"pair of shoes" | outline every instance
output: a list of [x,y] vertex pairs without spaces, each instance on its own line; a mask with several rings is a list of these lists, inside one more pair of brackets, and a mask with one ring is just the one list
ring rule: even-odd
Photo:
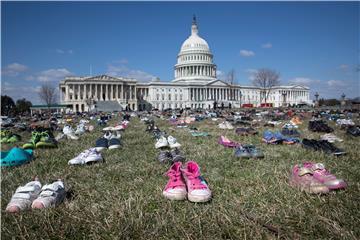
[[239,144],[241,143],[239,143],[232,141],[225,136],[220,136],[219,140],[218,141],[219,144],[224,146],[225,147],[231,148],[235,148],[241,145]]
[[21,136],[17,134],[11,133],[10,131],[6,130],[1,130],[1,136],[0,143],[14,143],[20,141],[21,141]]
[[68,164],[71,165],[77,165],[92,164],[94,163],[103,161],[103,158],[100,152],[97,151],[96,148],[91,148],[84,151],[74,158],[68,161]]
[[292,174],[290,180],[290,185],[299,188],[303,191],[310,193],[327,193],[332,190],[342,189],[348,187],[345,181],[341,179],[338,179],[328,171],[326,169],[324,165],[320,163],[316,163],[306,162],[307,163],[295,165],[292,170]]
[[77,140],[79,139],[78,135],[77,137],[74,131],[71,126],[67,125],[66,124],[63,128],[63,133],[68,139]]
[[205,179],[201,176],[200,169],[197,163],[193,161],[190,161],[186,163],[185,169],[182,169],[182,165],[180,161],[173,164],[166,174],[169,178],[169,179],[163,191],[163,195],[168,199],[173,200],[183,200],[187,199],[192,202],[208,202],[211,198],[211,192]]
[[302,122],[298,116],[294,116],[290,121],[291,123],[295,125],[299,125],[303,123]]
[[295,137],[299,137],[300,135],[300,133],[295,129],[293,129],[283,128],[281,132],[282,136],[283,135]]
[[161,136],[158,140],[155,145],[155,148],[159,148],[166,147],[170,146],[170,148],[177,148],[181,147],[181,144],[177,142],[177,140],[176,138],[172,136],[168,136],[167,138],[163,136]]
[[264,155],[262,151],[258,148],[257,148],[253,145],[243,145],[238,147],[237,147],[235,151],[235,156],[241,158],[264,158]]
[[221,123],[217,126],[221,129],[234,129],[234,128],[231,123],[227,122],[229,121],[225,121]]
[[23,146],[24,149],[44,148],[50,148],[57,147],[57,142],[54,138],[52,134],[47,131],[37,132],[39,131],[33,131],[32,134],[31,138],[27,144],[26,142]]
[[26,163],[30,161],[33,157],[33,150],[31,149],[26,149],[16,148],[17,147],[13,148],[9,151],[3,152],[1,152],[1,159],[0,166],[3,167],[7,167],[18,166]]
[[35,180],[30,182],[23,186],[18,187],[11,199],[6,208],[6,212],[14,213],[32,208],[35,209],[40,209],[45,208],[54,207],[60,204],[65,198],[65,189],[63,181],[59,179],[50,184],[42,186],[37,177]]
[[108,132],[104,134],[104,137],[102,137],[96,140],[95,145],[95,149],[100,152],[101,151],[107,148],[110,149],[116,149],[121,147],[120,135],[112,135],[112,134]]
[[319,138],[322,140],[325,140],[331,143],[334,143],[336,141],[342,142],[344,140],[339,138],[335,135],[330,133],[328,133],[323,135]]
[[322,151],[328,154],[332,154],[337,156],[346,154],[347,153],[343,150],[338,148],[331,143],[325,140],[306,139],[305,137],[302,142],[303,147],[314,150],[318,151]]
[[317,132],[324,132],[329,133],[334,131],[334,129],[333,129],[326,124],[326,123],[321,120],[312,120],[308,122],[310,123],[309,124],[308,128],[310,131]]
[[171,162],[172,163],[180,161],[184,161],[185,159],[185,158],[178,148],[174,148],[174,149],[170,151],[166,150],[160,151],[158,158],[158,159],[160,162],[161,163]]
[[274,132],[274,133],[268,130],[264,132],[262,139],[262,141],[268,144],[277,144],[281,143],[286,144],[294,144],[299,142],[299,139],[285,136],[283,135],[279,132]]

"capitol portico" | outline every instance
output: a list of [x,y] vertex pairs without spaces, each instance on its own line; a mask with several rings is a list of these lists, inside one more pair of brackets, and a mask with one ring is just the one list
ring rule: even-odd
[[[161,81],[158,79],[154,79],[150,82],[142,83],[130,78],[109,76],[105,75],[85,77],[67,77],[60,82],[61,102],[73,106],[72,110],[81,112],[85,111],[96,110],[100,105],[112,106],[112,110],[119,110],[127,107],[133,110],[148,110],[154,108],[161,109],[174,108],[213,108],[214,104],[238,108],[245,104],[255,106],[259,106],[262,102],[264,91],[258,87],[252,86],[247,86],[233,85],[221,80],[217,79],[216,72],[216,66],[213,61],[213,57],[208,44],[204,39],[199,36],[198,27],[194,17],[191,28],[191,34],[183,43],[177,57],[177,62],[174,68],[174,73],[175,79],[170,82]],[[271,103],[275,108],[283,105],[305,103],[310,104],[309,91],[308,87],[296,85],[298,86],[277,86],[272,88],[268,98],[267,103]]]

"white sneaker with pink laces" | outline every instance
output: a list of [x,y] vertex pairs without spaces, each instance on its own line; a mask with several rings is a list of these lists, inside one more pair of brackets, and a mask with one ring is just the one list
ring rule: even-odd
[[186,163],[186,167],[182,171],[186,184],[188,193],[187,197],[189,201],[194,202],[206,202],[210,200],[212,195],[207,183],[205,179],[201,176],[200,169],[200,168],[197,163],[193,161],[190,161]]
[[171,200],[182,200],[186,199],[187,194],[186,187],[181,171],[181,162],[177,162],[172,165],[170,169],[166,174],[170,179],[169,180],[163,191],[163,195],[167,198]]

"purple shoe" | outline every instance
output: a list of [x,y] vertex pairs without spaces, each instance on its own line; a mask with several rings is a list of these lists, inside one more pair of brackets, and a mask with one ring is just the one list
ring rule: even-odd
[[327,193],[329,192],[329,188],[324,184],[314,177],[311,170],[307,168],[302,165],[296,165],[293,167],[292,174],[290,180],[290,185],[294,187],[296,187],[303,191],[310,193],[318,194],[321,193]]
[[346,182],[342,179],[339,179],[335,176],[325,169],[325,166],[321,163],[315,163],[317,164],[311,163],[304,163],[304,167],[309,169],[312,173],[313,177],[325,185],[331,190],[342,189],[346,188],[347,186]]
[[221,136],[218,141],[218,143],[224,146],[225,147],[231,148],[235,148],[240,146],[240,144],[232,141],[227,138],[228,137],[222,136]]

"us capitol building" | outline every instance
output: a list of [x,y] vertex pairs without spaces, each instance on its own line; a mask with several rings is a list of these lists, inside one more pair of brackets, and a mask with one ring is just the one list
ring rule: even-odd
[[[105,75],[85,77],[67,77],[60,82],[61,103],[71,105],[74,112],[79,112],[96,110],[103,111],[111,111],[129,108],[133,110],[148,110],[155,108],[162,110],[169,108],[213,108],[213,105],[237,108],[244,105],[251,106],[260,106],[263,92],[261,88],[253,86],[247,86],[233,85],[218,79],[216,75],[216,65],[213,61],[213,55],[210,50],[208,43],[199,36],[197,23],[194,16],[191,28],[191,34],[184,42],[177,57],[177,62],[174,68],[175,79],[170,82],[161,81],[157,78],[145,83],[139,82],[135,79],[122,77],[117,77]],[[306,103],[311,104],[309,92],[309,88],[304,86],[297,85],[295,86],[277,86],[272,88],[267,101],[275,107],[292,104]]]

